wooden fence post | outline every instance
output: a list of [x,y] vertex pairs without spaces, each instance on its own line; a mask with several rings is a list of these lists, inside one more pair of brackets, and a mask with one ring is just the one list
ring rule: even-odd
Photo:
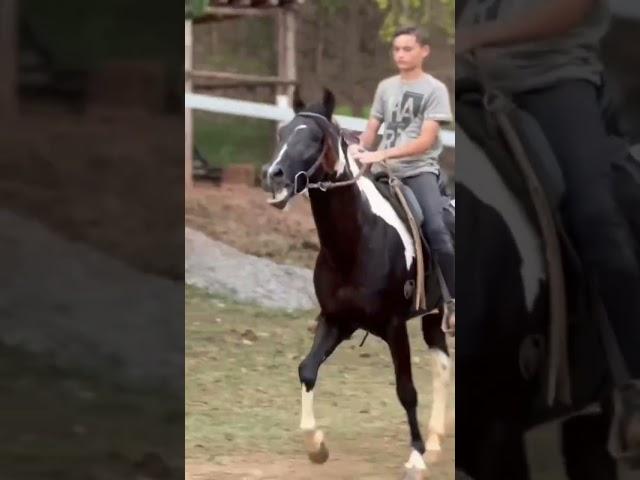
[[[185,155],[184,159],[185,163],[185,194],[193,188],[193,116],[192,109],[185,107]],[[192,20],[185,20],[185,94],[192,93],[192,82],[191,73],[193,65],[193,45]]]

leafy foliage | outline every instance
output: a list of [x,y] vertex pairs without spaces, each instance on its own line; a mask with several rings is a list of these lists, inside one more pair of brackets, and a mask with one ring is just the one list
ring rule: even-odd
[[390,41],[395,30],[404,26],[414,25],[423,27],[427,33],[432,34],[439,29],[449,40],[453,39],[455,16],[455,0],[373,0],[381,11],[385,14],[385,19],[379,35],[386,41]]
[[208,5],[209,1],[207,0],[185,0],[185,19],[191,19],[196,18],[202,15]]

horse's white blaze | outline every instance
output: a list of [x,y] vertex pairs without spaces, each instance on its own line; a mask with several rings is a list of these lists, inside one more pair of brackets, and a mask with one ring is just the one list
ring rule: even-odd
[[[271,175],[275,167],[281,160],[288,147],[288,142],[286,142],[282,147],[278,155],[270,167],[267,174]],[[309,127],[306,125],[300,125],[294,129],[294,131],[289,138],[290,141],[296,131],[307,128]]]
[[528,218],[519,201],[505,183],[482,149],[470,139],[462,129],[456,127],[456,144],[459,158],[465,157],[465,167],[457,170],[456,174],[457,180],[470,189],[479,199],[495,208],[506,222],[512,233],[522,260],[521,271],[527,307],[531,312],[535,300],[540,290],[540,283],[546,276],[544,261],[540,238]]
[[[357,182],[358,187],[367,200],[373,213],[381,218],[396,230],[404,246],[404,252],[407,270],[409,270],[416,255],[413,240],[407,228],[391,205],[380,193],[370,179],[363,176]],[[349,165],[352,175],[356,176],[360,172],[355,160],[341,148],[339,148],[339,154],[343,161]],[[344,159],[346,154],[346,162]]]
[[300,428],[303,430],[314,430],[316,426],[316,422],[314,414],[313,403],[313,390],[308,392],[307,393],[306,387],[302,384],[301,403],[301,417]]
[[406,469],[411,469],[426,470],[427,467],[421,454],[417,450],[412,450],[410,457],[408,461],[405,465]]
[[270,167],[268,171],[268,175],[272,174],[275,168],[282,158],[288,147],[287,143],[286,142],[281,149],[278,155],[275,160]]
[[448,388],[450,384],[451,376],[451,361],[449,356],[439,349],[431,350],[433,366],[432,370],[433,394],[433,399],[429,424],[429,434],[427,444],[427,450],[434,451],[438,451],[441,449],[439,437],[445,434],[446,408],[448,397]]

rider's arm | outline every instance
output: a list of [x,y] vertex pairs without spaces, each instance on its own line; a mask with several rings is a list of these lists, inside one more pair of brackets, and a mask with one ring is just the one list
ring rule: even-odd
[[368,150],[374,150],[377,138],[378,132],[382,122],[378,119],[374,117],[371,117],[368,122],[364,131],[359,137],[360,141],[360,145],[364,148]]
[[546,39],[565,33],[581,25],[589,14],[600,0],[556,0],[545,2],[511,19],[488,22],[461,31],[459,51],[471,48],[507,45]]
[[438,121],[434,120],[426,120],[423,124],[420,135],[414,140],[403,145],[387,149],[381,151],[386,159],[391,160],[421,155],[430,150],[437,140],[440,129],[440,125]]

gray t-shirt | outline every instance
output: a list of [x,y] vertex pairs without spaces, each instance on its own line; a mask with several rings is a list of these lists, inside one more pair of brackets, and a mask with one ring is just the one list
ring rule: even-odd
[[[491,62],[487,62],[486,71],[495,87],[507,92],[517,93],[550,86],[564,80],[587,80],[599,85],[603,68],[599,56],[599,43],[609,27],[610,14],[606,0],[597,0],[597,4],[582,25],[565,34],[547,40],[522,43],[514,46],[487,48],[492,51]],[[513,16],[519,16],[544,3],[557,0],[468,0],[458,19],[458,27],[470,26],[487,22],[507,20]]]
[[[414,81],[404,81],[397,75],[386,79],[380,82],[376,91],[370,115],[384,123],[384,133],[379,149],[386,149],[406,144],[418,138],[426,120],[434,120],[440,122],[452,122],[452,116],[448,90],[444,84],[430,75],[426,74]],[[443,145],[439,136],[435,143],[430,150],[419,156],[391,160],[387,162],[392,173],[400,178],[405,178],[426,172],[439,173],[438,158],[442,151]],[[383,169],[381,165],[374,165],[372,169],[374,173]]]

